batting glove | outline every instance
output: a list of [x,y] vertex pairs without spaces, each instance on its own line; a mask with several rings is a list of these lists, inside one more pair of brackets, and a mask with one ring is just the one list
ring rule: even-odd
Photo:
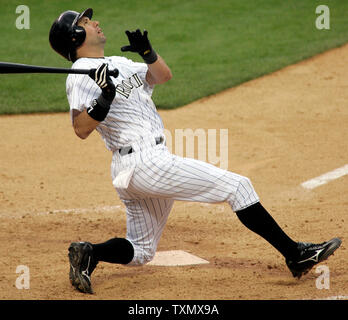
[[103,63],[96,69],[91,69],[89,75],[96,83],[100,87],[102,91],[101,95],[96,99],[92,100],[91,105],[87,108],[87,112],[89,116],[98,121],[103,121],[106,117],[110,109],[110,106],[115,96],[116,91],[115,86],[110,77],[107,64]]
[[125,52],[127,51],[136,52],[140,54],[140,55],[144,60],[147,64],[151,64],[155,62],[158,58],[156,53],[153,49],[148,38],[148,33],[145,29],[143,35],[139,29],[135,31],[131,32],[127,30],[125,32],[128,38],[130,45],[125,46],[121,47],[121,51]]
[[91,69],[89,75],[96,83],[102,90],[102,94],[105,99],[110,101],[111,103],[114,98],[116,93],[115,86],[109,74],[108,66],[106,63],[102,63],[97,69]]

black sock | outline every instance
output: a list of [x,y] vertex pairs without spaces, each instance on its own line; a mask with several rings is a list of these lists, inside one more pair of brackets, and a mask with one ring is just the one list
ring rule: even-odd
[[248,228],[262,237],[270,243],[274,247],[286,258],[295,256],[298,252],[297,247],[297,243],[288,237],[262,205],[259,202],[244,209],[236,212],[237,215],[241,222]]
[[92,244],[93,248],[93,255],[97,261],[101,261],[113,263],[123,264],[127,264],[133,260],[134,254],[134,249],[132,244],[127,240],[123,238],[113,238],[103,243],[97,244]]

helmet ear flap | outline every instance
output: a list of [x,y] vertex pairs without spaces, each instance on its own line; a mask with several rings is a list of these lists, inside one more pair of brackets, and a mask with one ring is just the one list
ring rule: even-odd
[[80,26],[73,26],[72,28],[71,39],[75,48],[77,48],[82,45],[86,37],[86,32],[84,28]]

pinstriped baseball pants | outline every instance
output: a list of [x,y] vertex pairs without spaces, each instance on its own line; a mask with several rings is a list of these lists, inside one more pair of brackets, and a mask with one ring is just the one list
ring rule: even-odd
[[115,187],[126,208],[127,220],[127,232],[126,239],[132,243],[134,248],[134,258],[128,265],[142,265],[152,260],[154,256],[163,230],[175,200],[196,202],[215,203],[228,202],[234,212],[240,210],[260,201],[249,179],[242,176],[195,159],[179,157],[170,153],[164,144],[155,145],[154,138],[152,143],[132,144],[133,153],[122,156],[116,151],[114,152],[111,167],[111,173],[113,181],[120,172],[131,169],[131,176],[127,187]]

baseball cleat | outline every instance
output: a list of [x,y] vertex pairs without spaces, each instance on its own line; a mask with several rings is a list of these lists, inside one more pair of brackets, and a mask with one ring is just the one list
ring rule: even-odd
[[72,285],[78,290],[84,293],[88,293],[92,294],[93,292],[91,284],[91,275],[97,264],[97,262],[93,256],[93,249],[91,243],[87,242],[74,242],[70,244],[69,251],[68,255],[70,264],[69,279]]
[[327,259],[331,255],[333,254],[336,249],[340,246],[342,241],[338,238],[334,238],[328,241],[318,244],[316,244],[301,242],[298,243],[299,255],[296,259],[286,259],[286,263],[292,274],[296,278],[300,279],[302,275],[307,274],[311,269],[315,265]]

